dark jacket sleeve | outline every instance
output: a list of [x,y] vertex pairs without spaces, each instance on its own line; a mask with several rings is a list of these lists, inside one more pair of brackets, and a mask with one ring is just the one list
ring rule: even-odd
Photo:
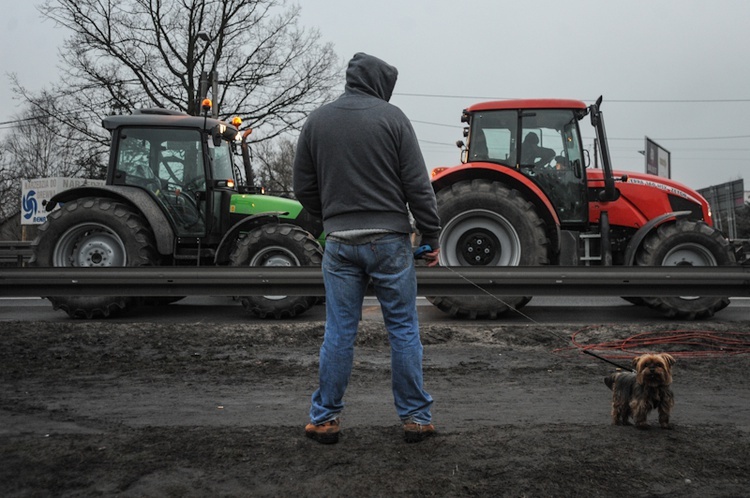
[[312,158],[304,127],[300,135],[297,146],[293,166],[293,190],[296,198],[311,215],[318,217],[322,217],[322,208],[320,192],[316,170]]
[[438,214],[435,194],[431,184],[423,156],[419,147],[416,135],[410,123],[405,119],[399,153],[402,180],[405,196],[410,210],[415,220],[416,227],[422,235],[422,243],[431,245],[433,249],[439,248],[440,219]]

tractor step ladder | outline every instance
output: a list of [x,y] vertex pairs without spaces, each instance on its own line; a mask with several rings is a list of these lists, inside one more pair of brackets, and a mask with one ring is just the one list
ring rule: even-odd
[[[591,244],[593,240],[601,240],[601,233],[595,232],[590,232],[588,233],[581,233],[580,237],[583,241],[583,247],[584,253],[582,257],[581,255],[580,261],[584,262],[585,266],[590,266],[592,261],[596,261],[601,262],[602,260],[601,254],[597,255],[592,255],[592,244]],[[601,243],[599,243],[599,247],[601,247]],[[601,253],[601,249],[599,252]]]

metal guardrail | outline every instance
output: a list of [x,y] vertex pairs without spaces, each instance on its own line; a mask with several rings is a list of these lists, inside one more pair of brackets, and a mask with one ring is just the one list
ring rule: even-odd
[[[418,291],[421,296],[474,295],[570,295],[657,296],[717,296],[750,297],[750,267],[739,266],[717,267],[565,267],[542,266],[538,267],[417,267]],[[215,296],[263,295],[325,295],[320,267],[130,267],[108,268],[56,268],[0,268],[0,297],[23,297],[61,295],[97,295],[166,296],[210,295]]]
[[14,263],[18,266],[21,266],[30,259],[32,254],[31,243],[30,241],[0,241],[0,263]]

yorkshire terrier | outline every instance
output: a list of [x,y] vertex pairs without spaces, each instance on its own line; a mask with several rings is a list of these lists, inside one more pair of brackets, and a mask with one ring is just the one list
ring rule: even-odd
[[636,427],[642,429],[648,428],[647,419],[648,413],[654,409],[658,410],[660,427],[664,429],[671,429],[670,418],[670,412],[674,405],[674,397],[670,386],[672,382],[671,368],[676,360],[669,354],[646,354],[632,359],[632,365],[635,372],[617,371],[604,378],[605,384],[613,391],[612,406],[612,424],[617,425],[630,425],[628,418],[632,417]]

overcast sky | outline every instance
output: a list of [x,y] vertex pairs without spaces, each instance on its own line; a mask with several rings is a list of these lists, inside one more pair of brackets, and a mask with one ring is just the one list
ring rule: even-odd
[[[332,42],[343,62],[360,50],[379,57],[399,68],[399,80],[391,102],[401,108],[412,121],[429,168],[459,163],[459,152],[454,142],[462,137],[461,109],[482,100],[512,98],[574,98],[590,103],[603,94],[603,108],[614,166],[621,170],[644,171],[644,135],[671,152],[673,178],[697,189],[746,177],[745,189],[750,189],[750,61],[750,2],[746,0],[634,0],[624,1],[582,0],[398,0],[302,0],[301,25],[319,29],[322,40]],[[7,73],[16,73],[24,85],[35,90],[54,82],[58,48],[66,32],[41,19],[32,1],[0,0],[0,68],[1,123],[19,110],[9,88]],[[594,133],[586,120],[583,127],[584,145],[591,149]]]

